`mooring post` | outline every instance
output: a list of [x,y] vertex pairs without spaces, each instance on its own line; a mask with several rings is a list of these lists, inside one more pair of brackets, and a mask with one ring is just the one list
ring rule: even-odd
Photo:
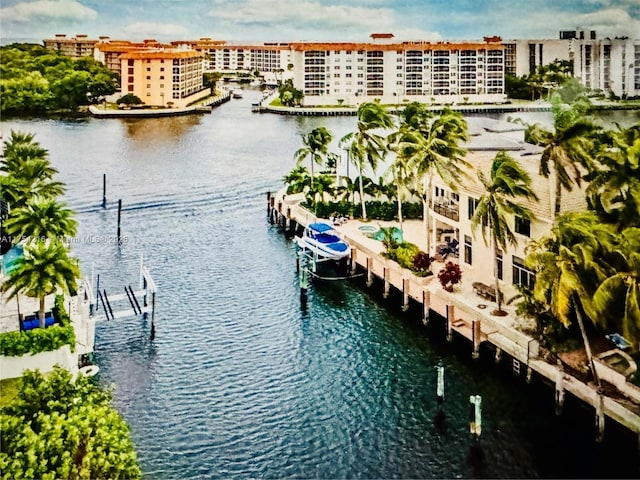
[[366,262],[367,277],[366,281],[366,285],[367,287],[371,287],[373,283],[373,272],[372,268],[373,264],[373,258],[371,257],[367,257]]
[[271,208],[271,193],[269,190],[267,193],[267,212],[268,216],[269,216]]
[[605,421],[606,417],[604,411],[604,397],[601,392],[598,392],[596,402],[596,437],[595,439],[597,443],[601,443],[604,439]]
[[476,441],[480,437],[482,428],[481,402],[482,402],[480,395],[471,395],[470,398],[471,413],[470,428],[470,432]]
[[117,235],[118,243],[121,243],[121,217],[122,201],[120,198],[118,201],[117,226]]
[[555,390],[555,400],[556,406],[555,411],[556,415],[561,415],[564,402],[565,393],[564,388],[564,372],[562,364],[558,358],[557,365],[557,370]]
[[96,282],[96,312],[99,308],[99,304],[100,284],[100,275],[98,272]]
[[430,291],[426,290],[423,290],[422,301],[422,309],[423,307],[422,316],[422,321],[425,326],[427,326],[429,322],[429,318],[430,310],[429,306],[430,304]]
[[300,296],[302,303],[306,302],[307,296],[307,292],[309,284],[309,276],[308,261],[306,257],[307,256],[303,256],[300,263],[299,283],[300,291]]
[[436,390],[437,400],[440,407],[444,404],[445,387],[444,366],[438,364],[437,369],[437,386]]
[[155,336],[155,324],[154,320],[155,314],[155,292],[152,292],[152,297],[151,318],[151,340],[154,340]]
[[389,275],[389,271],[387,266],[383,266],[383,279],[384,283],[383,292],[383,297],[384,299],[388,298],[390,289]]
[[105,209],[106,207],[107,200],[106,199],[106,174],[107,173],[103,174],[103,189],[102,204],[102,208]]
[[494,360],[496,364],[500,363],[502,356],[502,350],[500,347],[496,347],[495,358]]
[[357,250],[354,248],[351,249],[350,260],[350,266],[351,274],[352,276],[356,274],[357,270],[357,261],[356,263]]
[[473,346],[472,359],[478,359],[480,355],[479,354],[479,349],[481,337],[481,319],[473,319],[472,322],[472,342]]
[[404,312],[408,311],[409,307],[410,282],[409,278],[403,278],[402,281],[403,298],[402,311]]
[[455,313],[455,309],[454,305],[447,305],[446,308],[447,315],[446,316],[446,338],[448,342],[452,342],[452,324],[454,317]]
[[143,299],[143,306],[146,307],[148,306],[148,284],[146,276],[143,276],[143,288],[144,292]]

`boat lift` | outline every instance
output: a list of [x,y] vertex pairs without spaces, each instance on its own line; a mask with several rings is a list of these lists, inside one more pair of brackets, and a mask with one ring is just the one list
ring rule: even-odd
[[131,285],[124,285],[124,293],[114,294],[107,294],[106,289],[100,287],[100,275],[95,276],[95,290],[94,286],[94,273],[92,268],[91,280],[85,279],[84,284],[85,300],[89,301],[89,314],[97,321],[108,321],[131,317],[140,316],[145,319],[151,316],[151,338],[155,338],[155,302],[157,287],[148,268],[144,262],[141,254],[139,277],[139,290],[134,290]]

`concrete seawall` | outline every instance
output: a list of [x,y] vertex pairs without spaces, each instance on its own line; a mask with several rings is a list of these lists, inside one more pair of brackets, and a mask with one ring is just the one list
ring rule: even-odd
[[[335,228],[343,238],[351,245],[352,251],[350,262],[352,271],[361,271],[366,277],[366,285],[370,287],[374,280],[382,282],[385,299],[390,287],[401,293],[402,309],[408,309],[411,301],[421,306],[423,322],[428,323],[431,311],[445,318],[446,333],[449,340],[454,333],[470,341],[474,357],[478,357],[480,344],[485,343],[493,345],[497,362],[505,355],[509,357],[515,374],[520,375],[524,371],[528,382],[534,373],[555,385],[557,411],[562,409],[566,391],[594,408],[597,428],[596,435],[597,440],[602,440],[606,416],[627,428],[638,437],[640,449],[640,388],[622,380],[622,387],[609,383],[610,387],[600,391],[592,381],[583,381],[565,372],[561,364],[551,364],[542,357],[542,350],[537,340],[519,329],[525,320],[518,317],[513,306],[504,306],[507,316],[498,316],[488,313],[493,309],[489,302],[477,296],[471,287],[473,279],[467,279],[452,292],[445,291],[439,284],[435,275],[419,277],[383,256],[384,247],[382,243],[366,236],[360,228],[367,223],[351,220]],[[301,198],[298,194],[288,196],[281,191],[268,197],[268,209],[270,221],[291,232],[319,219],[300,205]],[[405,222],[405,239],[421,247],[421,222]],[[598,362],[598,371],[603,380],[613,379],[616,372],[603,363]],[[437,272],[442,264],[434,261],[433,271]]]

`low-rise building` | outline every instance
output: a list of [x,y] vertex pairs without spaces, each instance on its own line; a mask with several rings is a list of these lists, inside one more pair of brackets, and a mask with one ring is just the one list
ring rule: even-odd
[[93,51],[95,44],[100,41],[97,39],[91,39],[85,34],[78,34],[74,37],[68,37],[64,34],[56,34],[54,39],[46,39],[42,42],[46,48],[71,57],[73,58],[88,57],[93,57]]
[[121,65],[121,85],[123,95],[130,94],[137,95],[147,106],[176,107],[184,107],[210,94],[210,88],[203,86],[204,62],[204,55],[194,50],[174,49],[162,50],[139,50],[126,52],[120,55]]

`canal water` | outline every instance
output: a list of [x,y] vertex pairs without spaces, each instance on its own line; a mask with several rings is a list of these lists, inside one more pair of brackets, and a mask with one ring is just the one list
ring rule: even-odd
[[[96,358],[100,383],[113,387],[115,405],[128,422],[146,478],[287,478],[638,477],[637,439],[608,423],[605,443],[594,444],[594,413],[568,397],[563,417],[554,415],[553,390],[536,379],[530,384],[512,374],[506,362],[497,366],[487,351],[479,361],[471,361],[469,346],[463,342],[445,342],[439,322],[423,328],[414,314],[404,314],[358,283],[334,283],[313,287],[306,306],[300,305],[293,243],[266,221],[266,192],[280,188],[282,177],[294,166],[293,152],[301,146],[300,134],[323,124],[338,138],[355,127],[353,118],[301,118],[250,113],[250,106],[261,94],[246,90],[245,97],[220,106],[212,114],[159,119],[115,120],[78,119],[4,120],[1,125],[4,140],[13,129],[35,133],[68,187],[66,201],[78,211],[79,233],[73,248],[86,274],[99,273],[101,285],[109,293],[121,293],[125,285],[137,286],[139,261],[142,253],[158,285],[155,341],[150,339],[150,323],[136,318],[101,323],[97,329]],[[469,398],[473,393],[483,396],[483,431],[479,442],[473,442],[469,433]],[[440,412],[435,398],[436,365],[446,368],[446,403]],[[115,243],[118,198],[123,201],[122,245]],[[101,209],[102,174],[107,173],[108,209]]]

